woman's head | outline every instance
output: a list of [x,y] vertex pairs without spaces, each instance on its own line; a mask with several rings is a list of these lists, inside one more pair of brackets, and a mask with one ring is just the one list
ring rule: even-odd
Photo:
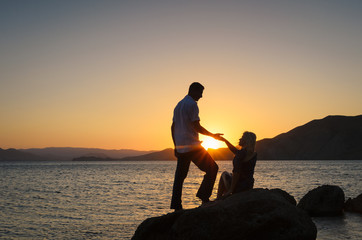
[[252,132],[245,131],[239,141],[239,145],[243,147],[243,148],[247,148],[253,151],[254,151],[256,142],[256,135]]

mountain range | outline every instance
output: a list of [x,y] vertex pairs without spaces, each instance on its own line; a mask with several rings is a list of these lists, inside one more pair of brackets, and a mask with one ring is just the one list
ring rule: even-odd
[[82,148],[60,147],[50,147],[48,148],[42,148],[20,149],[9,149],[5,150],[0,148],[0,161],[33,160],[37,160],[42,161],[46,160],[51,161],[70,161],[75,158],[82,157],[96,157],[100,159],[119,159],[130,156],[137,156],[147,154],[155,151],[142,151],[127,149],[114,150],[110,150],[95,148]]
[[307,160],[317,159],[320,160],[335,160],[339,159],[348,160],[353,160],[357,159],[362,160],[362,115],[352,117],[342,116],[329,116],[320,120],[314,120],[302,126],[295,128],[287,133],[281,134],[271,139],[265,139],[258,141],[256,148],[259,159],[268,159],[272,160],[276,159],[283,160],[287,159],[294,160],[302,159]]
[[[328,116],[322,119],[314,120],[303,125],[295,128],[286,133],[281,134],[271,139],[263,139],[256,142],[256,150],[258,154],[258,159],[263,160],[362,160],[362,115],[357,116]],[[122,160],[175,160],[173,149],[165,149],[165,150],[144,155],[123,158]],[[215,160],[232,160],[233,154],[226,148],[208,149],[208,151]]]
[[[314,120],[273,138],[259,140],[256,144],[256,150],[258,154],[258,159],[263,160],[362,160],[362,115],[356,116],[328,116],[322,119]],[[5,150],[0,148],[0,161],[31,160],[85,160],[89,161],[94,160],[115,160],[131,161],[144,160],[175,160],[173,149],[169,148],[161,151],[114,150],[108,150],[93,148],[68,148],[18,149],[9,149]],[[233,154],[226,148],[208,149],[208,151],[215,160],[232,160]]]
[[45,157],[45,158],[55,160],[71,160],[74,158],[81,156],[92,156],[102,158],[111,158],[120,159],[124,157],[131,156],[137,156],[153,152],[155,151],[142,151],[127,149],[114,150],[110,150],[95,148],[69,148],[71,147],[58,148],[52,147],[54,148],[42,148],[22,149],[22,151]]

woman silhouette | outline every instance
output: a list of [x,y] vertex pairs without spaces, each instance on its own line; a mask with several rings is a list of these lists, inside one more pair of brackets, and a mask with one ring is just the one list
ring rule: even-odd
[[254,184],[254,169],[256,164],[257,156],[256,151],[255,153],[256,136],[254,133],[245,131],[240,139],[239,144],[242,148],[239,150],[223,137],[220,137],[220,140],[224,141],[228,147],[235,155],[233,162],[233,169],[232,173],[227,172],[223,172],[220,178],[219,184],[218,188],[217,199],[228,196],[235,193],[252,189]]

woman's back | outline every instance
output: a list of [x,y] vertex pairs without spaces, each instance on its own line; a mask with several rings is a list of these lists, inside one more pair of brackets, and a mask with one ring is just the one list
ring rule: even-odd
[[254,152],[252,156],[248,156],[247,151],[244,149],[240,149],[242,150],[238,150],[233,160],[233,173],[239,173],[240,177],[238,183],[236,187],[237,192],[242,191],[248,190],[253,188],[254,181],[253,174],[254,176],[254,171],[257,159],[257,154],[255,153]]

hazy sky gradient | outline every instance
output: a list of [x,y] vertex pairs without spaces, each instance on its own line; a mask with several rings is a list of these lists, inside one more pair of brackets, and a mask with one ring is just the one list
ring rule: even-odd
[[205,86],[204,96],[199,102],[201,124],[211,131],[224,133],[226,138],[236,143],[244,130],[254,131],[260,139],[273,137],[311,120],[329,115],[362,115],[362,1],[325,0],[311,1],[177,1],[50,1],[2,0],[0,4],[0,120],[0,148],[61,147],[95,147],[111,149],[131,148],[142,150],[159,150],[173,146],[170,131],[173,109],[179,100],[185,96],[190,82],[199,81]]

